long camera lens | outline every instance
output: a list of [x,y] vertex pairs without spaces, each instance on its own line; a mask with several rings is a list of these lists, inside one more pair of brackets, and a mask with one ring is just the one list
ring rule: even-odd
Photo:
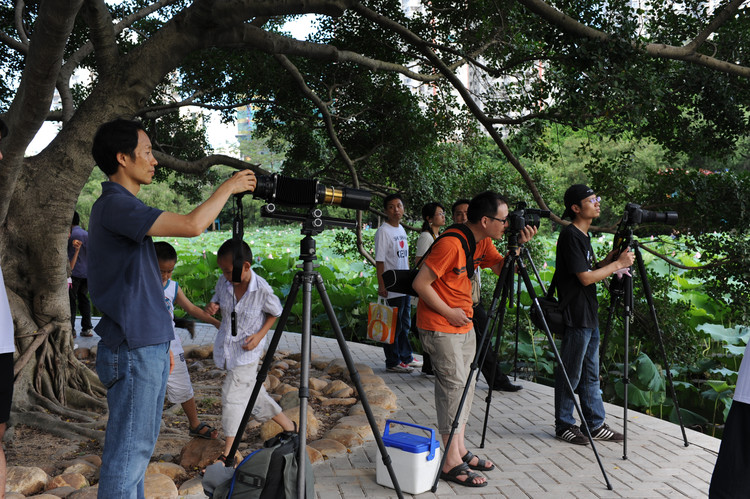
[[623,216],[623,222],[627,225],[635,225],[643,223],[651,223],[656,222],[671,225],[675,225],[678,220],[678,213],[673,211],[663,212],[655,212],[643,209],[638,204],[632,203],[627,203]]
[[269,176],[261,175],[256,176],[257,184],[253,194],[254,198],[260,198],[268,202],[286,205],[304,207],[312,207],[319,204],[335,205],[350,209],[365,210],[369,207],[372,195],[369,191],[351,188],[338,188],[325,186],[315,179],[296,179],[275,174]]

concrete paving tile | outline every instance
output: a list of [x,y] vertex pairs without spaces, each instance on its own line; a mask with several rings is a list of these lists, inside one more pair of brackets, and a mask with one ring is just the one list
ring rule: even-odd
[[[430,491],[414,496],[421,499],[466,498],[517,498],[524,499],[693,497],[705,497],[719,446],[720,440],[686,429],[690,445],[684,448],[679,426],[632,410],[628,411],[628,460],[622,460],[622,444],[598,442],[596,447],[614,490],[608,490],[591,448],[587,446],[574,446],[554,439],[553,388],[519,379],[524,389],[515,393],[492,392],[484,448],[480,449],[486,407],[487,385],[480,376],[466,433],[467,447],[478,455],[492,459],[499,469],[488,473],[490,484],[482,489],[471,489],[441,481],[435,494]],[[396,498],[395,491],[377,484],[375,480],[376,446],[371,442],[345,456],[337,457],[315,465],[316,497],[320,499],[336,499],[354,497]],[[384,372],[382,347],[349,343],[348,348],[355,362],[371,366],[376,374],[381,376],[398,397],[399,408],[391,418],[435,428],[434,378],[415,373],[401,375]],[[341,353],[335,339],[311,337],[311,353],[326,358],[341,358]],[[192,340],[185,330],[177,330],[185,345],[212,343],[216,333],[215,327],[203,325],[196,328],[196,336]],[[299,351],[302,335],[284,332],[279,343],[279,350]],[[605,403],[609,425],[622,429],[623,408]],[[88,340],[92,347],[99,338],[77,340]]]

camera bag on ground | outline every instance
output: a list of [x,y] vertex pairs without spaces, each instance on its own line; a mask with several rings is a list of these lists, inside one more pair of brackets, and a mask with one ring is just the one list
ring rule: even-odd
[[[217,465],[226,468],[223,463],[215,463],[207,468],[203,483],[205,493],[213,499],[249,499],[260,498],[264,499],[297,498],[297,477],[298,469],[297,454],[299,447],[299,433],[290,431],[285,431],[266,441],[264,447],[253,452],[243,459],[236,469],[220,470],[232,473],[230,478],[217,485],[213,491],[206,489],[210,469]],[[310,499],[314,498],[314,476],[309,458],[305,454],[305,498]]]
[[[543,315],[550,332],[560,337],[564,335],[565,329],[565,320],[564,316],[565,310],[572,299],[577,293],[573,293],[567,296],[561,303],[554,297],[557,281],[557,274],[555,271],[546,295],[537,297]],[[530,311],[530,320],[540,331],[544,332],[544,323],[538,312],[537,307],[532,307]]]
[[[471,279],[474,273],[474,262],[473,258],[476,247],[476,244],[474,236],[470,229],[464,224],[453,224],[435,240],[426,253],[421,258],[414,269],[402,270],[388,270],[383,273],[383,279],[386,289],[391,292],[407,294],[413,296],[418,296],[412,286],[414,280],[420,269],[421,264],[439,239],[446,237],[454,237],[460,240],[466,256],[466,269],[468,278]],[[449,229],[457,229],[461,234],[454,232],[448,232]]]

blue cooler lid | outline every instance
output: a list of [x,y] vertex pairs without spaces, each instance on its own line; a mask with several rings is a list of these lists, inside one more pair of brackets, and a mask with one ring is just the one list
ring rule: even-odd
[[[382,440],[385,446],[397,448],[407,452],[416,454],[425,452],[429,452],[427,459],[429,462],[435,457],[435,449],[440,448],[440,444],[434,437],[434,430],[409,423],[399,422],[391,420],[387,420],[385,432],[382,436]],[[416,427],[430,432],[430,437],[403,432],[395,433],[390,433],[390,427],[391,423],[399,424]]]

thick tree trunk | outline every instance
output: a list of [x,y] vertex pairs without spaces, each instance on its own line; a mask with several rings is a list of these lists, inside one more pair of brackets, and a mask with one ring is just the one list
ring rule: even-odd
[[[42,155],[24,159],[24,168],[17,182],[3,228],[2,253],[3,272],[14,317],[16,341],[16,378],[13,408],[15,413],[26,413],[20,419],[26,424],[32,424],[74,438],[103,438],[102,431],[85,426],[93,423],[92,410],[102,411],[107,407],[102,398],[105,392],[96,375],[74,356],[67,285],[67,242],[77,194],[89,176],[93,162],[83,159],[89,154],[80,140],[67,143],[65,149],[51,145]],[[31,417],[29,413],[40,410],[51,413],[42,418]],[[66,143],[58,136],[57,143]]]

